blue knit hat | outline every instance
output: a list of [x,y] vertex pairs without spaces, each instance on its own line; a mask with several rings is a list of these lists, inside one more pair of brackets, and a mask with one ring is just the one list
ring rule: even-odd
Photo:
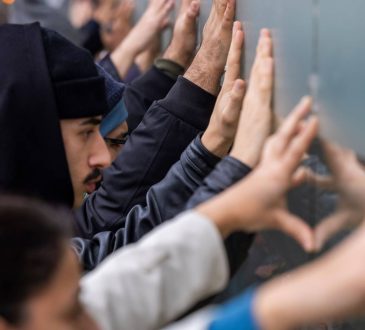
[[103,137],[105,137],[111,132],[124,122],[125,122],[128,117],[128,113],[123,100],[123,96],[125,85],[113,79],[101,66],[97,65],[97,69],[100,76],[104,77],[105,81],[105,87],[107,98],[108,107],[108,111],[104,115],[104,117],[100,126],[100,131]]

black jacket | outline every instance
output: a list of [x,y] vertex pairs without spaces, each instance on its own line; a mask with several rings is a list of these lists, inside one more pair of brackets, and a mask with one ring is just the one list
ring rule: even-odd
[[114,251],[123,246],[137,241],[146,234],[162,223],[172,218],[183,210],[186,203],[208,173],[210,173],[219,160],[208,152],[202,145],[198,136],[181,156],[181,160],[172,167],[165,179],[151,188],[146,195],[147,206],[135,205],[127,215],[118,216],[113,223],[109,223],[109,228],[98,233],[90,239],[75,238],[73,242],[84,264],[86,270],[91,270],[96,266],[107,256]]
[[0,186],[0,192],[21,194],[40,198],[51,203],[73,205],[73,192],[59,122],[58,109],[47,61],[43,36],[39,23],[28,25],[0,25],[0,42],[1,46],[0,57]]
[[[164,180],[159,182],[170,167],[178,158],[182,150],[195,135],[207,126],[216,99],[184,78],[180,78],[165,99],[155,103],[147,113],[142,123],[132,135],[128,144],[111,168],[104,175],[103,186],[85,202],[77,217],[77,224],[80,237],[73,240],[74,244],[87,270],[91,270],[109,254],[122,246],[135,242],[158,225],[172,218],[185,209],[185,205],[194,193],[202,184],[205,177],[213,170],[219,159],[207,151],[202,145],[198,136],[182,155],[180,160],[169,172]],[[198,191],[190,203],[194,206],[219,192],[249,172],[249,168],[227,157],[209,180]],[[250,241],[245,235],[234,240],[235,248],[249,245]],[[147,82],[152,83],[154,75],[163,74],[152,68]],[[237,264],[231,268],[236,268],[243,258],[239,258],[240,262],[236,262],[234,255],[243,255],[231,252],[231,261]]]
[[[234,158],[227,155],[205,179],[189,200],[185,207],[186,210],[191,209],[217,195],[233,185],[245,177],[251,172],[251,168]],[[254,235],[244,234],[246,233],[235,233],[226,239],[225,244],[230,268],[231,276],[237,272],[246,258],[249,249],[253,241]]]
[[[108,255],[119,248],[127,244],[133,243],[162,223],[169,220],[186,209],[194,207],[219,193],[249,173],[251,169],[229,156],[221,161],[214,170],[215,165],[219,162],[218,158],[208,152],[200,142],[200,137],[197,137],[190,145],[182,155],[180,161],[175,164],[168,173],[164,180],[152,187],[147,194],[147,206],[138,205],[132,208],[128,215],[120,218],[111,226],[109,231],[104,231],[97,234],[90,239],[74,238],[73,243],[83,262],[86,270],[91,270],[96,266]],[[240,233],[232,235],[226,242],[226,246],[232,274],[236,271],[244,260],[248,249],[252,241],[252,236]]]
[[[179,160],[181,154],[198,133],[206,128],[216,98],[204,91],[184,78],[180,78],[165,99],[155,102],[146,114],[142,122],[131,135],[123,151],[109,169],[103,172],[103,182],[101,187],[87,199],[81,209],[76,213],[76,234],[82,238],[90,238],[101,231],[110,230],[130,211],[132,207],[139,204],[146,205],[146,195],[149,188],[163,179],[173,164]],[[188,95],[195,98],[189,103],[177,102],[173,100],[187,99]]]

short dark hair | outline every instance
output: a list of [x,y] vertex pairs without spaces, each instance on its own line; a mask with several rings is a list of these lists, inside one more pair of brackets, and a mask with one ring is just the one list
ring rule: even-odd
[[69,236],[70,215],[64,210],[55,209],[38,201],[14,196],[0,196],[0,260],[1,264],[0,271],[0,317],[10,323],[15,325],[24,321],[26,314],[23,307],[27,300],[44,288],[51,281],[64,254],[64,242]]

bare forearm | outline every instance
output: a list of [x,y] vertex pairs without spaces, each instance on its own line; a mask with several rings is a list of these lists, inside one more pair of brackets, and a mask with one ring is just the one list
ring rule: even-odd
[[162,58],[176,63],[185,68],[186,69],[188,65],[188,61],[181,56],[174,45],[170,45],[166,50],[162,56]]
[[[291,329],[306,323],[313,323],[325,320],[337,320],[355,316],[360,312],[364,312],[363,298],[365,294],[364,276],[365,268],[362,262],[365,245],[365,226],[334,250],[322,258],[287,275],[282,276],[262,287],[258,292],[255,303],[255,314],[263,329],[284,330]],[[341,265],[347,265],[347,269],[341,269]]]
[[164,53],[162,57],[164,59],[169,60],[178,64],[181,66],[186,70],[191,62],[192,54],[192,50],[188,49],[187,51],[183,46],[185,45],[182,45],[182,47],[180,42],[175,42],[174,38],[171,43],[168,47]]
[[218,157],[223,158],[227,155],[230,149],[231,145],[231,141],[228,140],[223,138],[221,134],[218,133],[220,132],[211,132],[207,131],[203,134],[202,139],[202,143],[206,149],[210,151],[213,154]]
[[[254,232],[255,223],[257,218],[257,205],[261,203],[251,196],[255,195],[255,189],[262,184],[261,180],[251,176],[245,179],[244,188],[243,190],[241,181],[216,197],[197,207],[197,211],[210,219],[215,224],[224,239],[234,232],[242,231],[249,232]],[[239,196],[239,199],[235,198]]]
[[220,84],[220,80],[224,70],[224,68],[217,68],[214,62],[210,60],[205,51],[201,49],[196,56],[191,65],[188,69],[184,76],[184,77],[200,87],[206,91],[214,95],[218,95],[219,91]]
[[334,289],[329,287],[325,289],[324,286],[329,286],[326,281],[316,269],[312,267],[308,267],[285,276],[283,276],[266,285],[260,289],[257,295],[254,308],[256,317],[263,330],[288,330],[303,325],[314,322],[319,322],[326,319],[325,311],[323,309],[324,306],[328,305],[328,301],[323,301],[329,296],[317,294],[319,292],[328,292]]
[[138,51],[132,47],[131,46],[128,38],[126,38],[126,40],[112,53],[110,57],[113,63],[117,69],[118,71],[119,76],[123,79],[126,75],[132,66],[138,54]]

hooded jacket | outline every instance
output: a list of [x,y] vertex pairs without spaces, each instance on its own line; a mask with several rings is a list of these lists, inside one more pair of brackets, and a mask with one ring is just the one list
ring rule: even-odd
[[60,129],[56,102],[47,63],[41,30],[38,23],[26,26],[16,25],[5,25],[0,28],[0,42],[1,46],[0,57],[0,155],[0,189],[7,192],[31,195],[53,202],[71,205],[73,204],[73,191]]
[[[78,236],[73,243],[84,265],[85,270],[92,270],[109,254],[126,245],[137,241],[154,228],[185,210],[185,205],[193,195],[189,208],[207,200],[250,172],[249,168],[243,164],[230,158],[225,159],[213,174],[205,189],[200,189],[194,194],[208,174],[212,171],[220,160],[203,147],[199,137],[193,138],[207,126],[215,103],[214,97],[181,76],[165,98],[154,103],[144,117],[142,122],[133,133],[122,152],[112,166],[104,172],[102,187],[87,199],[76,215],[76,224]],[[231,274],[235,272],[245,258],[247,249],[251,242],[251,235],[239,234],[231,237],[227,243]],[[152,69],[144,81],[146,88],[150,92],[156,89],[147,87],[153,81],[166,83],[158,89],[162,92],[169,82],[156,69]],[[134,90],[139,91],[143,85],[138,86],[134,85]]]
[[74,198],[72,185],[60,127],[60,119],[82,118],[101,115],[106,112],[107,106],[105,94],[104,79],[98,75],[94,62],[90,54],[65,39],[55,32],[41,28],[39,23],[27,25],[4,25],[0,27],[0,43],[2,47],[0,54],[0,158],[0,190],[7,193],[15,193],[36,197],[54,203],[72,206]]

